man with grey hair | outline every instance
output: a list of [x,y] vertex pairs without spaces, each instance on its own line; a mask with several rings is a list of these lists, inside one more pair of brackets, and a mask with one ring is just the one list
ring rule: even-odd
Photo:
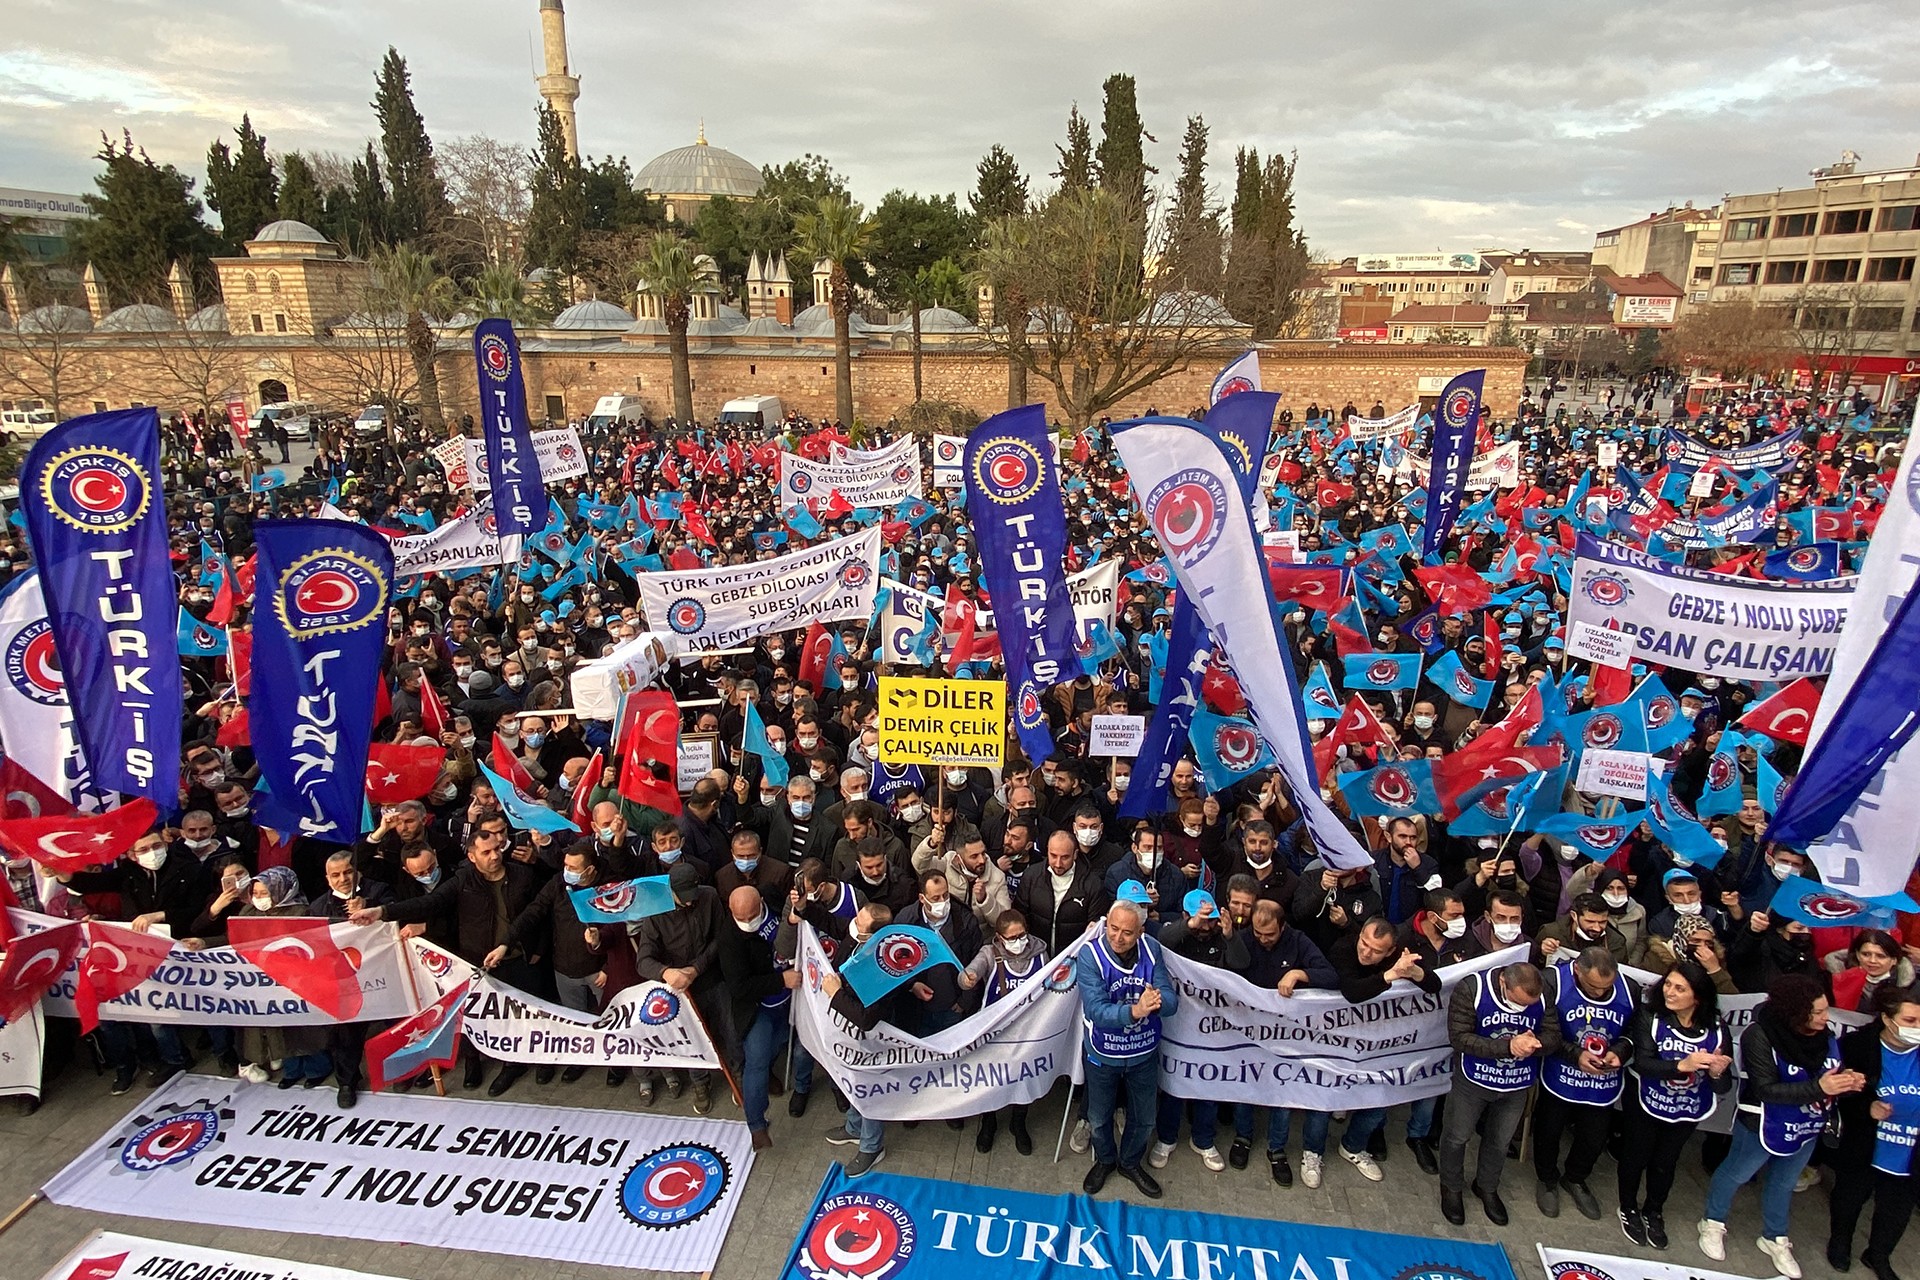
[[[1082,1185],[1086,1195],[1097,1194],[1116,1170],[1152,1200],[1162,1197],[1160,1185],[1142,1165],[1157,1117],[1161,1015],[1176,1010],[1179,996],[1157,942],[1146,935],[1146,913],[1136,902],[1122,897],[1107,909],[1103,934],[1081,949],[1075,960],[1076,982],[1082,999],[1085,1028],[1087,1118],[1092,1128],[1093,1163]],[[1113,1117],[1123,1098],[1127,1118],[1123,1135],[1116,1146]]]

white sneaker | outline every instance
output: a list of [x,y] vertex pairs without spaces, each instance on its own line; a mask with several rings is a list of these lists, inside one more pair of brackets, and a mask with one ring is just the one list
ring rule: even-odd
[[1378,1182],[1383,1180],[1384,1174],[1375,1161],[1365,1152],[1357,1153],[1347,1152],[1343,1146],[1340,1150],[1342,1156],[1350,1163],[1369,1181]]
[[1767,1256],[1777,1269],[1779,1275],[1791,1280],[1800,1280],[1802,1272],[1794,1256],[1790,1239],[1786,1236],[1771,1238],[1761,1236],[1756,1241],[1757,1247]]
[[1202,1160],[1206,1168],[1213,1172],[1222,1172],[1226,1166],[1225,1159],[1214,1146],[1200,1147],[1190,1141],[1189,1146]]
[[1174,1149],[1174,1144],[1156,1140],[1151,1146],[1147,1156],[1147,1164],[1151,1167],[1157,1169],[1165,1167]]
[[1317,1188],[1321,1185],[1323,1160],[1321,1155],[1311,1152],[1303,1152],[1301,1159],[1301,1171],[1300,1176],[1302,1184],[1308,1188]]
[[250,1063],[243,1063],[238,1071],[239,1077],[252,1084],[265,1084],[271,1079],[270,1073],[261,1066]]
[[1069,1149],[1077,1154],[1085,1154],[1090,1149],[1092,1134],[1090,1123],[1084,1118],[1075,1122],[1069,1138]]
[[1818,1169],[1810,1165],[1803,1169],[1797,1178],[1794,1190],[1795,1195],[1811,1189],[1819,1183],[1820,1177]]
[[1698,1244],[1703,1254],[1711,1260],[1722,1261],[1726,1258],[1725,1242],[1726,1234],[1726,1227],[1724,1223],[1703,1219],[1698,1222]]

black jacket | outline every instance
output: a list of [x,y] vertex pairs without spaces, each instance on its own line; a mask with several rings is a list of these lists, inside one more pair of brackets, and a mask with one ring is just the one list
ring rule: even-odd
[[1090,924],[1104,915],[1112,900],[1095,870],[1076,861],[1074,875],[1065,892],[1056,899],[1051,878],[1044,861],[1037,861],[1021,878],[1013,903],[1026,919],[1029,931],[1041,939],[1049,955],[1056,955],[1080,936]]
[[[936,927],[925,918],[922,905],[917,900],[895,915],[896,924],[932,928],[947,943],[963,965],[970,961],[983,946],[983,936],[978,920],[962,903],[951,907],[947,918]],[[905,984],[909,993],[901,1002],[904,1010],[918,1006],[927,1010],[953,1009],[960,1005],[962,993],[958,984],[959,970],[951,965],[941,965],[917,975],[913,981],[924,984],[932,990],[934,998],[923,1003],[911,994],[912,983]]]
[[73,893],[117,893],[121,896],[122,916],[127,920],[159,911],[175,937],[185,938],[209,900],[204,888],[203,871],[196,858],[170,848],[158,871],[148,872],[129,856],[109,865],[73,873],[66,882]]
[[[394,902],[383,909],[383,919],[399,923],[430,922],[437,916],[450,916],[454,922],[455,952],[470,964],[479,965],[494,947],[508,942],[508,930],[500,926],[495,884],[486,880],[470,862],[445,875],[436,888],[416,899]],[[496,886],[504,897],[505,921],[509,925],[532,903],[540,888],[533,870],[509,859],[502,864],[506,876]]]
[[701,994],[719,984],[718,950],[724,929],[738,932],[711,886],[697,886],[690,902],[663,914],[648,917],[630,925],[639,976],[645,980],[662,982],[665,969],[692,967],[697,974],[689,990]]
[[[1860,1072],[1868,1078],[1865,1087],[1857,1093],[1839,1095],[1837,1100],[1842,1122],[1841,1145],[1831,1162],[1836,1169],[1863,1168],[1871,1165],[1876,1143],[1877,1122],[1872,1119],[1870,1109],[1880,1081],[1883,1047],[1881,1037],[1882,1021],[1876,1018],[1865,1026],[1852,1029],[1842,1036],[1840,1044],[1841,1063],[1844,1068]],[[1911,1151],[1907,1173],[1913,1174]]]
[[563,877],[553,876],[546,880],[530,904],[513,918],[509,928],[509,942],[527,955],[548,955],[556,973],[571,978],[584,978],[600,971],[603,964],[602,956],[586,946],[583,934],[587,926],[579,920]]
[[729,999],[732,1024],[738,1037],[744,1038],[754,1019],[759,1001],[784,987],[783,973],[776,964],[773,946],[756,935],[744,932],[729,922],[729,926],[720,932],[717,948],[718,968]]

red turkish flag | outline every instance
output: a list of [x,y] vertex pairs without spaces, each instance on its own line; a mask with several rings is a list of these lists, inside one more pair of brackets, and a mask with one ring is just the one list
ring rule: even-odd
[[10,1023],[27,1014],[72,962],[82,943],[81,926],[76,922],[68,922],[35,934],[13,938],[0,962],[0,1022]]
[[689,547],[682,546],[675,548],[668,558],[670,567],[676,570],[695,570],[702,567],[702,562],[698,554]]
[[0,756],[0,818],[7,820],[71,814],[75,810],[68,800],[21,766],[12,758]]
[[850,501],[836,488],[832,490],[826,502],[820,510],[821,518],[829,520],[840,519],[850,514],[854,509]]
[[1617,704],[1625,699],[1632,691],[1632,678],[1629,666],[1614,667],[1593,663],[1590,687],[1593,705],[1597,707]]
[[898,545],[911,530],[912,526],[908,522],[900,520],[883,520],[880,525],[883,539],[888,545]]
[[438,746],[421,746],[375,743],[369,747],[366,787],[369,799],[376,805],[397,804],[422,797],[431,789],[445,762],[445,751]]
[[822,624],[815,622],[809,624],[801,649],[795,680],[811,688],[817,696],[822,690],[825,672],[832,650],[832,635]]
[[240,706],[221,724],[216,734],[216,744],[225,747],[250,746],[250,719],[248,709]]
[[1535,772],[1553,768],[1561,762],[1562,754],[1560,747],[1507,747],[1483,735],[1465,749],[1442,757],[1432,763],[1433,786],[1442,806],[1442,816],[1449,821],[1485,796]]
[[1498,677],[1504,654],[1502,632],[1494,611],[1490,609],[1483,614],[1483,637],[1485,645],[1485,653],[1482,664],[1482,678],[1492,680]]
[[238,696],[244,698],[250,696],[251,668],[251,658],[253,643],[253,633],[247,629],[237,630],[229,629],[229,669],[232,673]]
[[[624,708],[617,740],[622,759],[618,790],[623,797],[677,815],[683,808],[676,783],[680,713],[673,696],[662,691],[652,690],[630,693]],[[666,777],[660,778],[653,772],[655,764],[664,768]]]
[[237,603],[236,596],[230,575],[223,570],[221,574],[220,584],[206,618],[207,624],[214,627],[225,628],[231,622]]
[[973,602],[960,593],[957,584],[949,584],[942,612],[942,642],[948,650],[947,669],[950,676],[957,672],[962,665],[976,658],[978,627],[977,609]]
[[1331,566],[1301,566],[1277,561],[1275,557],[1287,554],[1282,548],[1269,547],[1263,549],[1268,561],[1267,574],[1276,602],[1292,602],[1331,613],[1347,602],[1351,593],[1342,587],[1346,576],[1340,568]]
[[1470,565],[1454,564],[1418,568],[1414,569],[1415,577],[1443,616],[1461,615],[1484,607],[1492,601],[1491,588]]
[[687,506],[683,514],[683,522],[688,534],[708,546],[714,545],[714,539],[704,513],[696,507]]
[[764,469],[775,467],[779,462],[780,449],[777,441],[770,440],[755,448],[751,454],[751,458],[756,467]]
[[143,797],[103,814],[59,814],[0,822],[0,846],[16,858],[30,858],[54,874],[64,874],[115,861],[159,821],[159,811],[152,801]]
[[742,475],[744,468],[744,453],[741,445],[736,441],[729,441],[726,447],[726,455],[727,465],[733,476],[738,477]]
[[659,470],[660,477],[673,489],[678,490],[680,486],[680,473],[678,465],[675,459],[668,457],[662,463]]
[[1514,747],[1544,720],[1544,701],[1540,686],[1536,684],[1529,687],[1518,704],[1501,719],[1498,724],[1485,731],[1474,740],[1473,747],[1484,741],[1497,741],[1507,748]]
[[149,978],[165,960],[173,947],[172,938],[96,920],[85,924],[87,944],[76,989],[75,1002],[83,1035],[98,1026],[98,1005],[128,994]]
[[1796,680],[1772,696],[1752,706],[1739,718],[1738,725],[1758,731],[1776,739],[1805,746],[1814,714],[1822,694],[1811,680],[1805,677]]
[[237,590],[243,598],[251,598],[254,593],[257,565],[257,552],[235,567],[234,576]]
[[[451,719],[446,705],[430,682],[423,677],[419,688],[422,728],[425,733],[437,737],[447,732],[451,725]],[[389,699],[389,713],[392,706]]]
[[1354,493],[1354,486],[1324,479],[1318,482],[1316,489],[1316,502],[1322,509],[1336,506],[1352,497]]
[[1224,715],[1236,715],[1245,710],[1247,703],[1239,682],[1223,662],[1221,653],[1217,650],[1212,656],[1202,677],[1200,690],[1203,701],[1213,710]]
[[534,781],[525,766],[496,733],[491,743],[491,759],[494,771],[511,784],[522,796],[536,800],[545,795],[545,790]]
[[1372,706],[1358,695],[1352,695],[1333,730],[1325,739],[1336,747],[1341,745],[1360,744],[1387,749],[1390,744]]
[[605,767],[604,749],[596,749],[590,758],[575,788],[575,796],[570,816],[576,827],[583,832],[589,831],[589,817],[591,809],[590,797],[594,789],[600,785],[600,779]]
[[328,921],[310,917],[234,916],[228,920],[228,939],[239,955],[296,995],[338,1022],[354,1022],[362,1007],[363,997],[356,971],[356,961],[335,942]]

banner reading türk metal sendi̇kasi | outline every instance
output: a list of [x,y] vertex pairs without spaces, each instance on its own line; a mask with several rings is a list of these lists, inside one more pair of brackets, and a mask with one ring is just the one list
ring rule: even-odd
[[883,676],[879,677],[878,759],[890,764],[950,764],[997,767],[1002,763],[1007,729],[1006,687],[1003,681]]
[[689,649],[725,649],[770,632],[802,629],[811,623],[870,618],[877,586],[881,531],[876,527],[789,555],[734,567],[641,574],[638,579],[639,602],[651,630],[672,636]]
[[1631,548],[1582,536],[1579,541],[1570,590],[1569,625],[1613,626],[1634,636],[1634,656],[1694,673],[1735,679],[1780,681],[1828,672],[1854,596],[1854,577],[1793,584],[1757,583],[1676,567]]
[[781,509],[785,510],[803,506],[812,501],[826,502],[836,492],[854,507],[891,505],[909,497],[923,496],[921,469],[916,458],[905,458],[882,468],[858,461],[845,463],[815,462],[793,453],[782,452],[779,459]]

